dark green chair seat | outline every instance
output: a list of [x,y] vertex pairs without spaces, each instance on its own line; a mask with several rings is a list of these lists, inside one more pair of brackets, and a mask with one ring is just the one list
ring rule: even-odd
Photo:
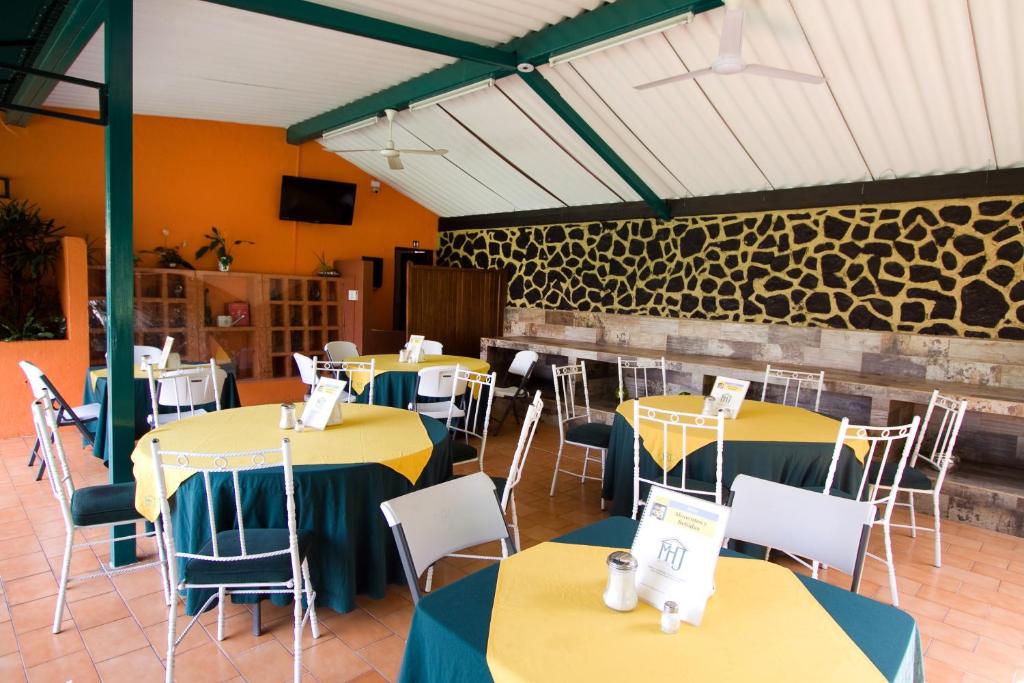
[[71,504],[72,521],[77,526],[85,526],[140,519],[141,515],[135,508],[135,498],[136,486],[134,482],[125,483],[93,486],[76,489],[72,495]]
[[[189,559],[185,566],[185,582],[192,584],[240,584],[244,583],[261,584],[286,582],[292,578],[291,556],[286,553],[269,557],[226,561],[217,561],[201,559]],[[259,554],[288,548],[288,530],[281,528],[264,529],[246,529],[245,536],[247,554]],[[241,549],[238,529],[217,533],[217,542],[220,555],[240,555]],[[297,533],[300,561],[306,557],[313,541],[313,533],[301,530]],[[212,541],[207,541],[196,554],[213,555]]]
[[451,444],[452,459],[453,463],[458,463],[477,459],[477,451],[475,447],[464,441],[453,438]]
[[[925,473],[914,467],[906,466],[903,472],[899,488],[929,491],[933,488],[932,482]],[[892,486],[898,465],[890,462],[886,464],[882,472],[881,482],[882,486]],[[869,482],[875,482],[879,471],[879,461],[872,461],[869,471]]]
[[582,444],[596,448],[608,449],[611,435],[611,426],[606,424],[591,422],[578,425],[569,429],[565,434],[566,441],[578,444]]
[[[829,493],[832,496],[854,500],[856,499],[855,495],[838,489],[833,486]],[[811,491],[817,493],[824,493],[824,485],[819,486],[801,487],[804,490]]]

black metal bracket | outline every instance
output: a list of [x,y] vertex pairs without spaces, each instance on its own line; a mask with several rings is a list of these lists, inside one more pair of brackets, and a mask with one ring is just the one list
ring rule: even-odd
[[99,109],[99,117],[91,117],[68,113],[36,107],[0,102],[0,110],[12,110],[95,125],[106,126],[108,121],[108,107],[107,84],[42,70],[13,63],[0,62],[0,70],[6,70],[41,77],[97,90]]

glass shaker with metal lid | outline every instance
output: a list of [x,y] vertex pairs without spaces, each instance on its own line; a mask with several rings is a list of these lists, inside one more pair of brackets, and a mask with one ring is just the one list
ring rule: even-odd
[[608,580],[603,596],[604,602],[609,608],[619,611],[631,611],[636,607],[638,599],[635,583],[636,571],[638,564],[637,560],[627,551],[617,551],[610,554],[607,559],[608,571]]

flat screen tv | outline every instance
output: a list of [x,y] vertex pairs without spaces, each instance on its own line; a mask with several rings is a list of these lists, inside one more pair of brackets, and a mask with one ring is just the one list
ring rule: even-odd
[[352,225],[356,188],[356,184],[326,180],[289,176],[282,177],[279,219],[313,223]]

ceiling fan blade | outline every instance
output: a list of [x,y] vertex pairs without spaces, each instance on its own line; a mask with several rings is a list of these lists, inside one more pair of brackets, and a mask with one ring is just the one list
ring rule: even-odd
[[335,153],[356,153],[371,152],[380,153],[380,148],[372,149],[332,149],[328,148],[327,152],[328,151]]
[[677,82],[689,80],[713,74],[713,70],[709,67],[665,78],[634,86],[635,89],[641,91],[650,89]]
[[444,155],[448,153],[448,149],[437,149],[424,150],[420,149],[402,149],[396,150],[403,154],[433,155]]
[[772,78],[815,84],[820,84],[825,82],[824,77],[816,75],[788,70],[757,64],[748,64],[744,70],[743,73]]
[[387,158],[388,165],[391,170],[403,170],[404,167],[399,156],[392,156]]
[[741,9],[727,7],[725,14],[719,49],[719,55],[732,55],[739,56],[741,52],[744,11]]

